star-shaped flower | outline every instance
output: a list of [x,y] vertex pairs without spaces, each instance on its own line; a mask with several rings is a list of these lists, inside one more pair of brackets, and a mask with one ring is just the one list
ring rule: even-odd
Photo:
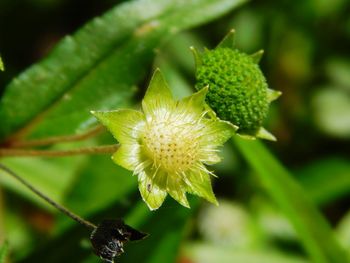
[[110,111],[98,111],[92,112],[96,117],[112,134],[120,143],[120,147],[112,157],[113,161],[119,165],[134,172],[138,177],[140,194],[151,210],[157,209],[162,205],[167,193],[185,207],[190,207],[186,197],[186,192],[198,195],[215,204],[218,203],[212,190],[210,174],[214,175],[205,166],[220,162],[217,148],[232,136],[237,128],[229,122],[220,120],[210,113],[211,111],[205,103],[207,87],[194,94],[179,101],[175,101],[167,84],[159,70],[157,70],[152,78],[142,103],[143,112],[129,109],[122,109]]

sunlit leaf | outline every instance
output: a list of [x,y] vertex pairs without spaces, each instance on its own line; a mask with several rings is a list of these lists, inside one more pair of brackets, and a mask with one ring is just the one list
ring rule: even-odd
[[293,225],[300,239],[313,262],[324,263],[330,262],[335,263],[347,262],[347,254],[334,237],[334,234],[325,219],[311,201],[307,193],[269,151],[264,146],[260,141],[247,141],[236,137],[234,141],[236,145],[249,164],[256,172],[256,174],[270,196],[285,214]]
[[95,121],[88,111],[92,110],[114,108],[127,104],[135,91],[134,87],[145,75],[154,55],[154,49],[176,32],[204,23],[226,13],[231,9],[244,2],[244,0],[197,0],[183,1],[139,0],[125,3],[111,10],[101,17],[93,20],[72,36],[65,37],[45,59],[27,70],[9,84],[0,103],[0,118],[2,122],[0,133],[0,138],[4,138],[25,127],[29,127],[32,132],[32,137],[39,137],[53,135],[71,134],[85,129]]

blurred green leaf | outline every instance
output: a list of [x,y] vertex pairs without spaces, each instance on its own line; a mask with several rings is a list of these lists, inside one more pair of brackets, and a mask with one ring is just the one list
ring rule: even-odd
[[323,131],[330,135],[341,138],[350,138],[350,100],[349,91],[345,90],[338,89],[332,86],[333,87],[324,88],[320,90],[313,95],[312,102],[313,113],[315,121],[319,128]]
[[265,15],[260,12],[255,11],[247,9],[249,10],[243,10],[233,17],[232,21],[230,21],[230,27],[235,28],[237,36],[235,40],[235,43],[238,48],[243,50],[247,53],[254,53],[262,48],[263,31],[262,28],[264,24],[263,21]]
[[178,99],[191,95],[192,91],[192,89],[190,85],[186,79],[183,75],[175,65],[175,64],[170,61],[172,60],[163,56],[157,56],[156,60],[155,61],[155,67],[160,68],[167,82],[168,83],[172,93],[176,99]]
[[[99,215],[94,214],[92,221],[97,223],[103,219],[123,217],[126,223],[140,230],[150,234],[146,239],[138,242],[131,242],[127,244],[125,249],[126,253],[116,260],[122,263],[130,262],[154,263],[175,262],[178,252],[180,241],[184,233],[186,226],[186,222],[191,214],[195,211],[198,204],[198,199],[192,200],[191,205],[192,209],[183,208],[169,198],[168,198],[165,204],[155,213],[150,211],[143,202],[135,202],[131,205],[115,204],[110,207]],[[93,253],[91,247],[83,247],[81,244],[82,239],[86,241],[90,234],[81,226],[76,224],[62,232],[54,239],[50,241],[46,241],[41,247],[21,262],[48,262],[53,263],[66,262],[68,258],[70,262],[95,262],[97,263],[102,261]]]
[[34,248],[36,244],[36,240],[31,228],[27,221],[23,219],[23,214],[19,213],[16,209],[12,210],[11,207],[6,207],[5,222],[6,235],[6,239],[11,249],[11,259],[13,262],[24,257]]
[[4,71],[4,66],[1,56],[0,59],[0,71]]
[[154,263],[175,262],[178,257],[178,254],[180,243],[185,233],[186,226],[186,222],[191,215],[195,212],[199,202],[199,198],[191,198],[191,210],[180,206],[168,197],[166,202],[156,213],[148,212],[152,214],[149,218],[149,220],[144,220],[139,228],[143,231],[150,234],[148,238],[142,241],[128,244],[125,255],[122,256],[119,261],[122,263],[132,263],[136,262],[149,263]]
[[308,1],[312,10],[317,16],[322,16],[320,17],[327,16],[336,16],[337,13],[342,10],[347,2],[346,0],[335,0],[331,2],[330,2],[326,0],[310,0],[312,1]]
[[310,200],[306,193],[296,182],[286,169],[269,152],[260,141],[249,141],[235,137],[234,142],[249,164],[256,170],[256,174],[273,200],[277,203],[293,225],[300,239],[313,262],[322,263],[340,263],[347,262],[347,254],[334,237],[334,234],[326,221]]
[[350,161],[342,158],[334,158],[330,158],[316,161],[297,171],[296,172],[299,181],[304,189],[308,189],[308,196],[316,203],[321,205],[326,204],[344,196],[350,193]]
[[[84,161],[85,157],[70,157],[55,159],[45,159],[43,158],[29,157],[27,158],[9,158],[3,159],[0,161],[26,180],[54,200],[60,203],[63,199],[72,182],[75,178],[75,171],[74,167],[76,167]],[[18,181],[7,174],[0,170],[0,183],[7,188],[12,190],[31,201],[52,212],[58,212],[54,208],[37,196]]]
[[229,247],[235,250],[256,248],[262,245],[260,233],[255,222],[244,206],[239,203],[223,199],[219,199],[219,206],[215,206],[206,204],[201,210],[198,216],[198,229],[204,241],[219,246]]
[[51,53],[47,58],[27,70],[9,84],[0,103],[0,117],[2,124],[0,131],[0,138],[5,138],[17,130],[29,125],[32,129],[39,124],[35,129],[32,136],[36,137],[63,134],[70,134],[86,128],[94,121],[88,112],[93,109],[103,109],[125,105],[136,90],[131,87],[142,79],[153,57],[153,50],[162,42],[178,31],[199,25],[226,13],[246,0],[200,0],[178,1],[148,0],[139,0],[122,4],[108,12],[102,17],[94,19],[80,30],[73,36],[64,38]]
[[[113,204],[117,203],[120,205],[130,205],[130,201],[126,197],[137,190],[137,178],[132,176],[132,173],[114,164],[108,156],[91,156],[84,167],[81,167],[78,174],[79,178],[76,182],[70,185],[72,190],[70,194],[67,195],[64,202],[71,210],[84,217],[88,217],[110,207]],[[62,215],[55,232],[58,234],[66,227],[75,224],[72,220],[63,215]]]
[[350,254],[350,211],[348,211],[346,215],[342,217],[342,218],[338,225],[337,224],[336,232],[337,230],[337,235],[340,241],[347,249],[349,256]]
[[[182,78],[186,77],[185,72],[194,78],[193,74],[195,63],[194,63],[192,51],[190,49],[191,46],[202,48],[205,44],[192,32],[184,32],[177,35],[176,38],[173,38],[172,41],[169,41],[162,47],[158,56],[160,56],[166,64],[172,64],[171,66],[176,70],[178,70]],[[193,87],[188,90],[192,91]]]
[[350,61],[347,59],[336,57],[330,59],[326,61],[325,69],[327,74],[331,80],[334,84],[343,88],[347,90],[348,91],[350,91],[350,77],[349,73],[350,71]]
[[192,261],[190,262],[211,263],[217,262],[224,263],[230,263],[234,262],[245,263],[309,263],[309,261],[298,257],[287,254],[283,254],[272,250],[268,251],[250,250],[241,250],[233,249],[229,247],[221,246],[215,246],[202,243],[187,243],[184,247],[184,255]]
[[[71,223],[68,227],[60,228],[58,232],[51,238],[42,239],[41,243],[36,245],[36,249],[20,262],[48,262],[52,263],[69,262],[82,262],[87,257],[93,255],[92,248],[88,239],[91,234],[90,229],[86,229],[84,226],[80,225],[69,219]],[[130,211],[131,207],[130,205],[126,206],[124,204],[116,202],[108,207],[108,208],[98,213],[91,213],[88,218],[92,222],[97,224],[104,219],[113,218],[118,218],[122,217]],[[129,198],[134,201],[133,195],[129,195]]]
[[8,249],[8,245],[6,241],[5,243],[2,244],[0,248],[0,263],[5,263],[5,261]]

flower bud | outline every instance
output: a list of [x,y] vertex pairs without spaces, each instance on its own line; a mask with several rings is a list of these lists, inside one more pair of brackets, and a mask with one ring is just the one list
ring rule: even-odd
[[275,137],[264,129],[262,125],[268,114],[269,104],[278,97],[280,96],[280,92],[269,89],[264,76],[257,63],[258,63],[264,51],[259,51],[252,55],[244,53],[234,47],[234,31],[231,31],[215,49],[206,51],[200,55],[193,47],[192,49],[196,62],[196,88],[200,90],[205,87],[209,87],[206,99],[207,104],[211,107],[220,119],[228,121],[235,125],[239,128],[237,133],[246,137],[253,138],[258,137],[266,139],[275,140]]

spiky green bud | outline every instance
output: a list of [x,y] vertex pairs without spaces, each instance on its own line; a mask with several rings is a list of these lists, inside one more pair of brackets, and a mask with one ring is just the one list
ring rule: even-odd
[[209,90],[206,97],[206,101],[210,107],[214,110],[219,118],[230,122],[239,127],[238,134],[252,138],[258,137],[266,139],[275,140],[274,136],[267,132],[262,126],[264,121],[267,116],[270,102],[279,96],[280,92],[269,89],[264,76],[257,63],[258,63],[263,53],[264,52],[260,51],[252,55],[245,54],[234,47],[234,40],[233,42],[234,31],[231,31],[219,45],[214,50],[206,50],[203,54],[199,54],[195,49],[192,49],[196,62],[196,88],[199,90],[208,86]]

